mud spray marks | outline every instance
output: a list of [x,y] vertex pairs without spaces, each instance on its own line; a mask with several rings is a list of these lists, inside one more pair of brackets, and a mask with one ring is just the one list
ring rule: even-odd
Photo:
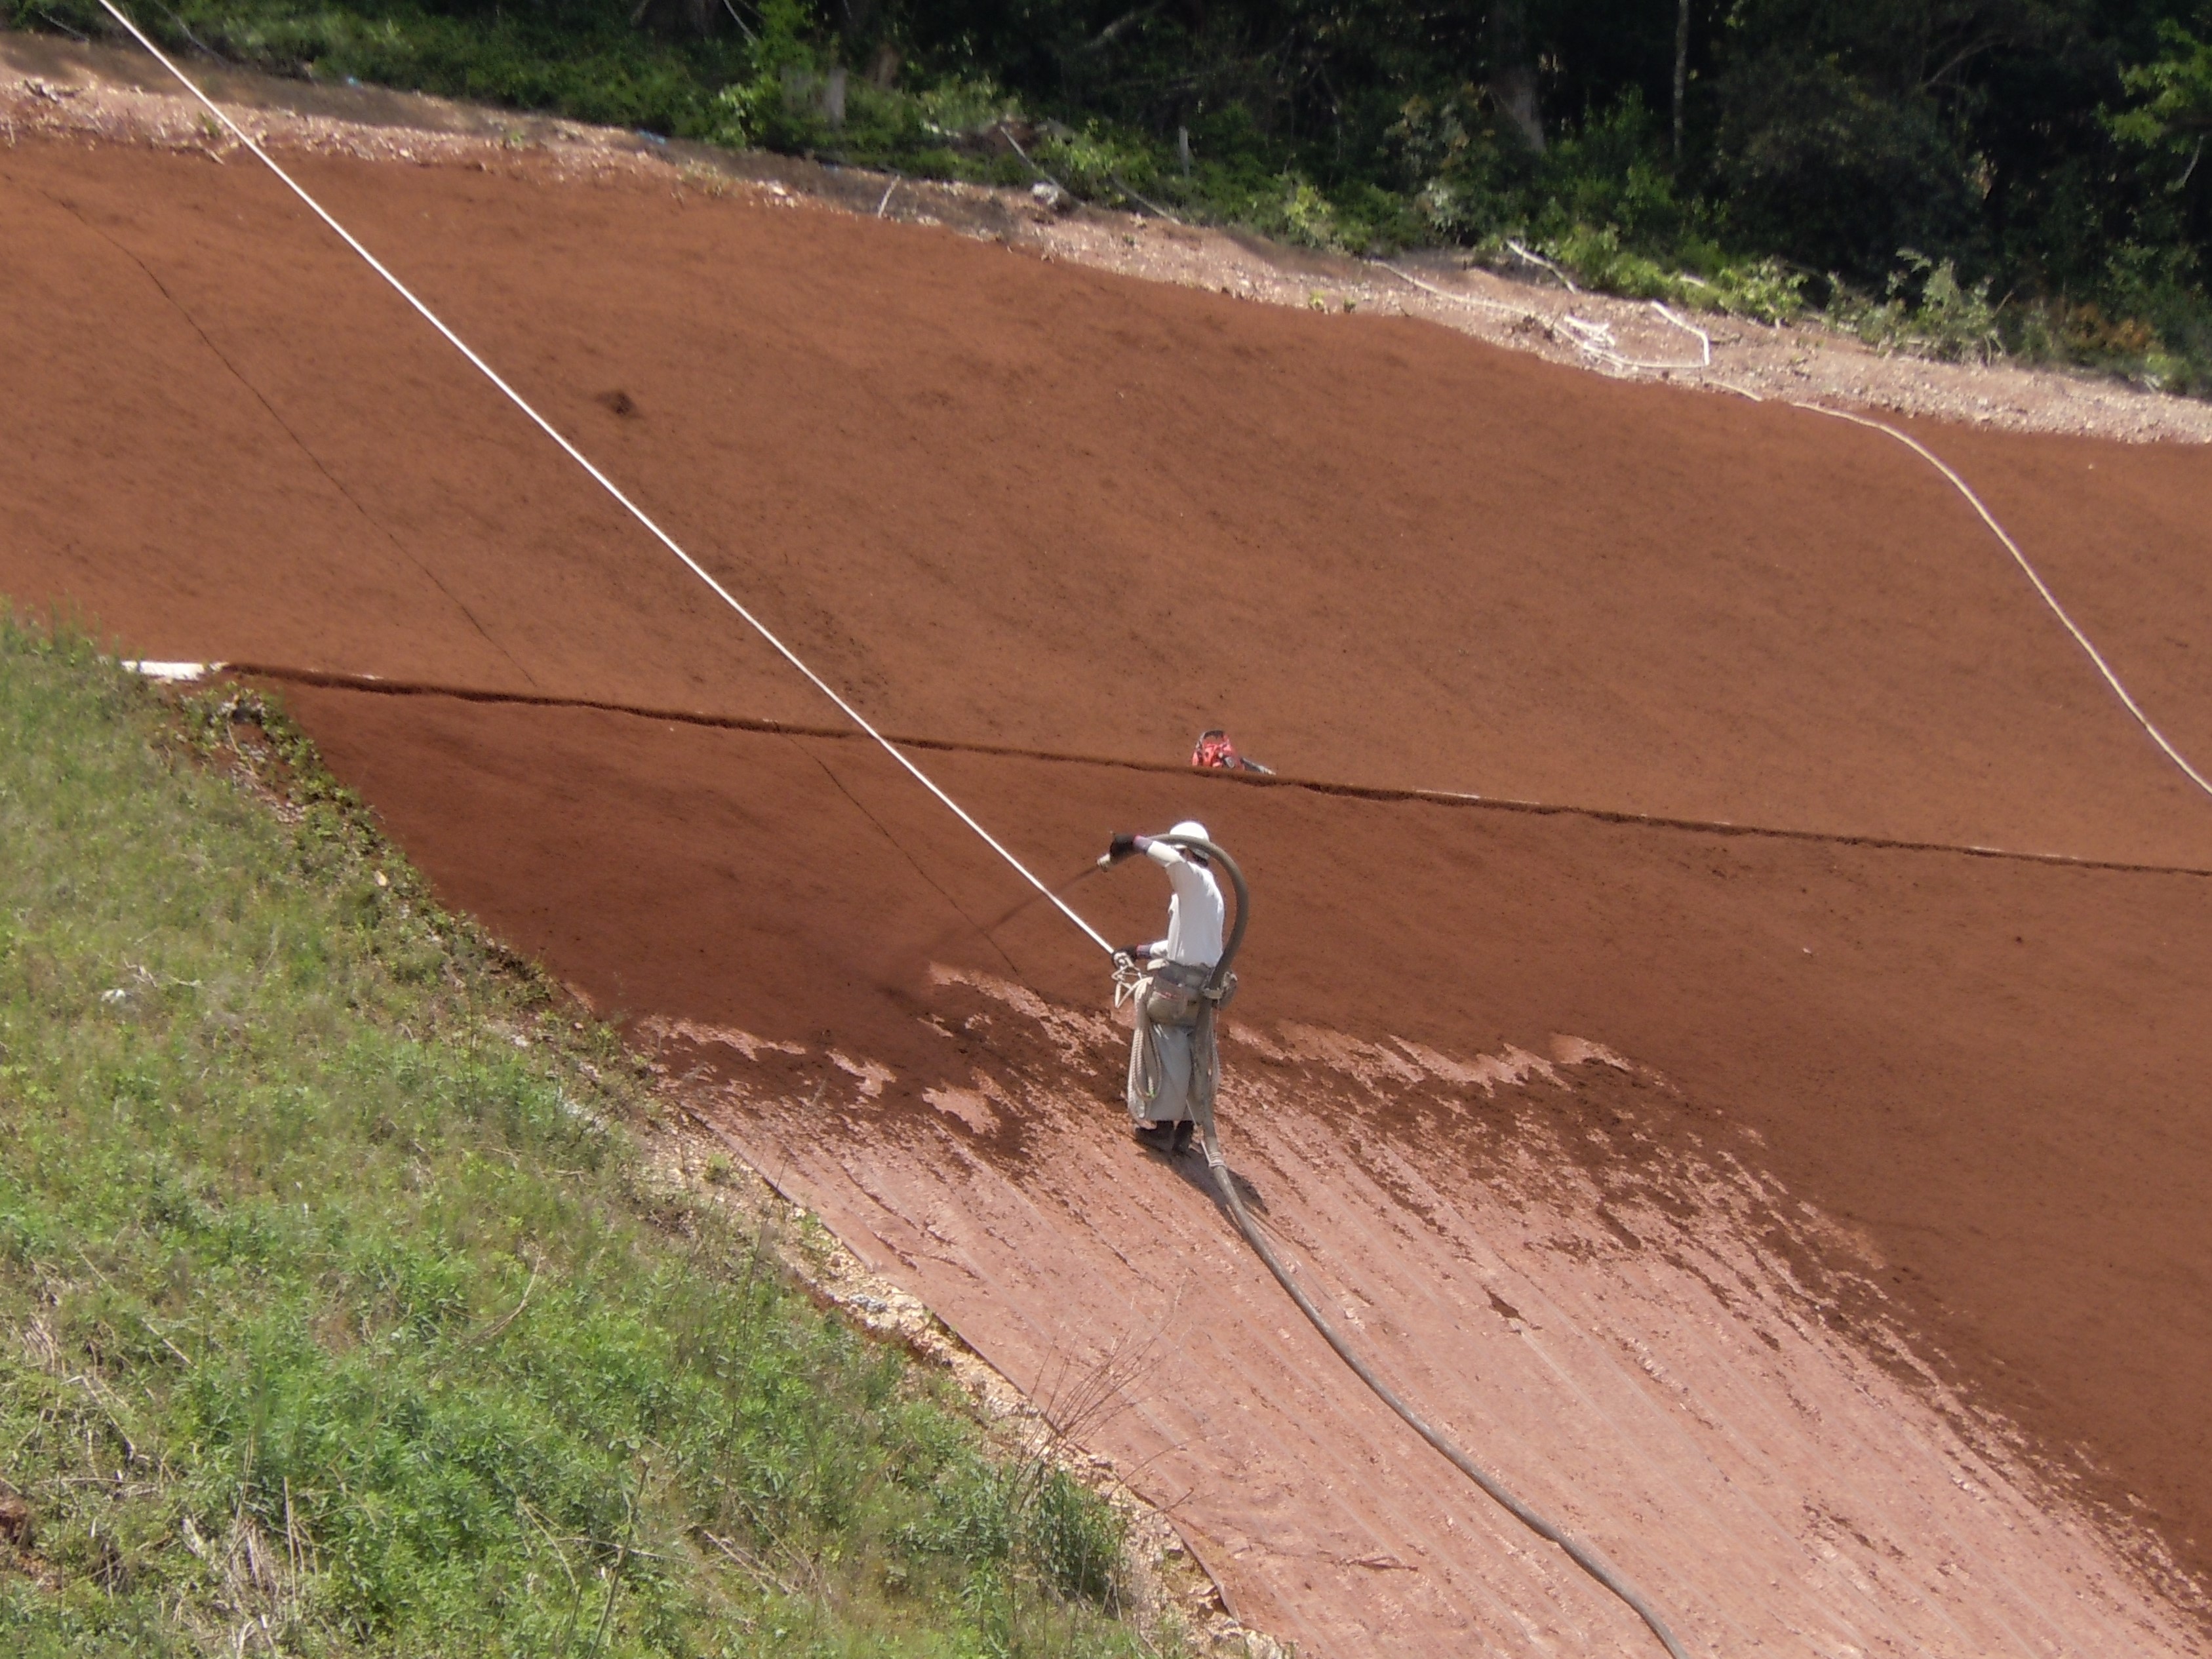
[[[1300,1276],[1357,1324],[1380,1368],[1663,1602],[1693,1650],[1923,1654],[2191,1652],[2191,1638],[2148,1588],[2162,1559],[2148,1536],[2109,1544],[2021,1462],[2005,1429],[1947,1392],[1874,1279],[1862,1239],[1757,1174],[1748,1139],[1628,1055],[1588,1037],[1470,1056],[1306,1025],[1242,1028],[1225,1088],[1255,1209]],[[722,1033],[726,1074],[676,1080],[760,1144],[790,1149],[789,1187],[844,1237],[873,1241],[887,1268],[1017,1384],[1146,1347],[1085,1440],[1171,1512],[1243,1618],[1319,1652],[1635,1651],[1639,1636],[1611,1599],[1489,1507],[1475,1504],[1283,1308],[1276,1288],[1224,1232],[1205,1182],[1128,1146],[1110,1086],[1121,1038],[1107,1020],[986,975],[942,973],[930,1018],[946,1032],[988,1031],[909,1109],[896,1083],[869,1097],[860,1076],[815,1055],[842,1083],[840,1109],[817,1113],[784,1073],[792,1049]]]
[[1657,1072],[1632,1064],[1603,1044],[1581,1037],[1555,1034],[1548,1040],[1549,1059],[1508,1042],[1497,1053],[1462,1059],[1394,1035],[1376,1043],[1311,1024],[1285,1021],[1271,1038],[1254,1027],[1231,1024],[1228,1036],[1265,1060],[1285,1065],[1310,1064],[1356,1080],[1378,1094],[1410,1090],[1432,1091],[1441,1084],[1448,1094],[1479,1091],[1488,1100],[1502,1087],[1516,1087],[1538,1079],[1559,1089],[1570,1086],[1559,1067],[1596,1064],[1669,1088]]

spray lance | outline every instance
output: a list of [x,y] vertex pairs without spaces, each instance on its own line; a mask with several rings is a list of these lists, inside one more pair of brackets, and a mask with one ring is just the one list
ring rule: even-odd
[[[1417,1412],[1375,1372],[1282,1261],[1247,1208],[1239,1185],[1219,1149],[1212,1089],[1194,1091],[1194,1104],[1209,1174],[1241,1235],[1339,1358],[1415,1432],[1528,1528],[1559,1548],[1584,1571],[1631,1608],[1651,1632],[1672,1659],[1689,1658],[1657,1611],[1589,1547],[1528,1505]],[[1223,952],[1200,993],[1199,1041],[1212,1052],[1216,1013],[1235,992],[1237,981],[1231,969],[1246,933],[1249,911],[1249,887],[1239,866],[1223,848],[1209,839],[1186,834],[1169,834],[1143,839],[1200,853],[1228,874],[1236,896],[1236,914]],[[1116,953],[1117,981],[1126,971],[1127,952]],[[1112,851],[1097,860],[1099,868],[1109,867],[1118,860]]]

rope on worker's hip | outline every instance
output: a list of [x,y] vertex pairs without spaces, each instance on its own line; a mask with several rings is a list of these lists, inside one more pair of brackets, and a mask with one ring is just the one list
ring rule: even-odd
[[1162,1030],[1188,1030],[1191,1060],[1185,1094],[1194,1099],[1201,1091],[1210,1103],[1219,1075],[1214,1013],[1234,993],[1233,979],[1225,986],[1190,988],[1187,979],[1176,979],[1175,985],[1196,1001],[1195,1013],[1188,1022],[1156,1018],[1152,1006],[1159,975],[1188,975],[1195,971],[1170,963],[1143,970],[1127,957],[1117,957],[1114,976],[1114,1006],[1117,1010],[1127,1001],[1133,1016],[1132,1049],[1127,1079],[1129,1100],[1152,1106],[1160,1100],[1167,1085],[1167,1069],[1161,1053]]

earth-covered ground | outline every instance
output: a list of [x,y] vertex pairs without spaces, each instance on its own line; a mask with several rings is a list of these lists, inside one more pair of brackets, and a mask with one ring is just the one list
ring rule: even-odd
[[[1109,832],[1202,817],[1254,875],[1255,920],[1226,1048],[1225,1132],[1268,1221],[1409,1392],[1631,1571],[1702,1650],[2186,1652],[2202,1647],[2212,1468],[2199,1395],[2212,1345],[2204,1209],[2212,805],[2148,742],[1959,495],[1899,444],[1778,403],[1583,370],[1384,306],[1388,276],[1207,245],[1291,307],[1099,268],[1186,245],[1176,227],[1040,222],[997,198],[943,225],[879,222],[852,180],[736,180],[600,136],[380,128],[262,112],[285,164],[678,538],[1111,938],[1148,936],[1162,896],[1139,872],[1085,875]],[[1102,957],[656,548],[252,161],[146,93],[76,90],[50,72],[18,80],[0,173],[0,268],[16,315],[0,351],[8,507],[0,592],[76,611],[128,655],[253,665],[441,890],[622,1020],[689,1099],[1024,1389],[1086,1401],[1082,1438],[1172,1516],[1246,1620],[1320,1652],[1623,1648],[1644,1639],[1620,1607],[1480,1503],[1338,1368],[1214,1212],[1200,1174],[1125,1143]],[[2203,546],[2212,453],[2195,444],[2203,411],[2119,389],[1882,361],[1824,344],[1818,389],[1937,414],[1990,396],[1983,424],[1911,427],[1972,483],[2184,753],[2212,753]],[[1192,735],[1221,723],[1282,776],[1255,782],[1182,770]],[[1715,361],[1772,380],[1763,335]]]

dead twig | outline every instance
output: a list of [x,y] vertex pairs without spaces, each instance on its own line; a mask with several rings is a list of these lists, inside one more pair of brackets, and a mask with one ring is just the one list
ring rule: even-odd
[[515,1307],[484,1331],[469,1339],[465,1346],[473,1347],[486,1345],[495,1340],[526,1309],[539,1274],[540,1263],[533,1261],[529,1278],[520,1298]]
[[805,1600],[805,1591],[774,1569],[766,1560],[731,1540],[702,1529],[700,1535],[758,1583],[793,1600]]

